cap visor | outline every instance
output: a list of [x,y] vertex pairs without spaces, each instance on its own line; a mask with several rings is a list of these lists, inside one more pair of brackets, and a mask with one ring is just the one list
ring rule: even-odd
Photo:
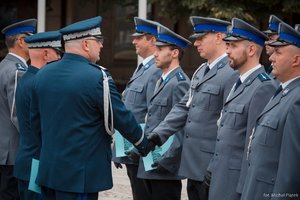
[[136,37],[146,35],[146,33],[140,33],[136,32],[131,35],[132,37]]
[[159,46],[168,46],[173,45],[165,42],[158,41],[154,43],[154,45]]
[[278,32],[270,30],[266,30],[262,32],[266,34],[268,35],[271,35],[278,34]]
[[277,47],[291,45],[291,43],[284,41],[275,41],[269,44],[268,45],[272,47]]
[[205,35],[206,34],[208,33],[195,33],[190,36],[189,37],[189,38],[194,39],[199,38]]
[[244,38],[232,36],[228,36],[223,39],[225,41],[235,41],[246,40]]

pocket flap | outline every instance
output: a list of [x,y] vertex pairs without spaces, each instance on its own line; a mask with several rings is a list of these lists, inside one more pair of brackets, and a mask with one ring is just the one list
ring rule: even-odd
[[153,100],[153,104],[161,106],[167,106],[167,98],[157,98]]
[[144,85],[138,84],[132,84],[130,88],[131,91],[140,92],[142,92],[144,87]]
[[232,105],[228,106],[228,112],[235,113],[241,113],[239,114],[243,113],[243,112],[245,105],[239,104],[230,104]]
[[220,86],[218,86],[210,84],[203,84],[203,86],[201,88],[201,92],[206,93],[212,94],[214,95],[218,95],[220,91]]
[[270,117],[266,117],[262,120],[261,125],[264,126],[269,127],[273,129],[277,129],[278,128],[278,124],[279,120],[275,118]]

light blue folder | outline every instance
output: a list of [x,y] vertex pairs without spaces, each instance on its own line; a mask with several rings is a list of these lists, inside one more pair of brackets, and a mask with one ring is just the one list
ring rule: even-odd
[[41,194],[41,187],[35,183],[36,178],[37,176],[39,165],[39,160],[33,159],[32,158],[31,172],[30,176],[29,185],[28,189],[34,192]]

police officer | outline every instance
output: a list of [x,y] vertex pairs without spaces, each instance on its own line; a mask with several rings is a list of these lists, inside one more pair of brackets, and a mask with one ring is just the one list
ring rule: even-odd
[[209,194],[209,200],[220,200],[218,199],[228,200],[239,199],[242,191],[247,170],[247,164],[246,155],[248,143],[248,139],[255,124],[255,120],[267,103],[275,91],[275,87],[271,78],[267,75],[263,66],[258,63],[263,49],[264,43],[267,38],[266,35],[251,25],[237,18],[232,18],[232,26],[229,27],[228,36],[224,39],[227,43],[227,51],[229,58],[231,67],[239,72],[240,76],[238,80],[233,86],[231,91],[224,105],[220,118],[218,122],[219,126],[216,142],[215,152],[208,168],[211,173],[211,184]]
[[8,26],[3,29],[2,32],[5,36],[5,42],[9,52],[0,64],[0,83],[1,87],[0,92],[0,144],[0,199],[18,199],[17,182],[13,175],[13,169],[16,154],[19,143],[19,128],[15,110],[15,93],[19,77],[24,74],[27,68],[27,62],[29,58],[27,43],[24,42],[24,38],[30,34],[35,32],[36,28],[36,19],[29,19]]
[[50,32],[44,32],[35,34],[26,38],[25,41],[28,45],[31,64],[28,68],[27,72],[23,75],[18,84],[16,92],[16,101],[17,117],[19,122],[20,136],[20,143],[16,158],[14,170],[14,175],[18,180],[18,187],[21,200],[34,200],[40,198],[36,193],[28,190],[28,188],[30,177],[32,158],[39,159],[41,143],[41,139],[40,135],[35,135],[33,130],[31,130],[30,121],[30,109],[32,92],[34,88],[34,78],[39,69],[49,62],[54,61],[60,58],[61,40],[61,34],[57,31],[52,31]]
[[[228,94],[237,76],[228,63],[228,58],[226,52],[226,43],[222,40],[226,36],[227,26],[230,22],[217,19],[192,16],[190,19],[194,29],[194,33],[191,37],[195,38],[194,46],[196,46],[201,57],[207,59],[207,62],[200,66],[193,75],[190,88],[188,92],[178,104],[176,104],[160,125],[152,131],[153,133],[150,137],[153,142],[160,145],[166,141],[168,137],[179,130],[183,129],[183,140],[181,160],[179,171],[179,175],[188,178],[187,187],[188,195],[190,200],[199,199],[207,199],[209,180],[209,175],[207,172],[207,166],[213,154],[217,130],[217,119],[219,118],[220,112]],[[203,180],[207,173],[207,178]]]
[[[268,40],[265,42],[266,52],[268,56],[271,56],[274,51],[274,48],[269,45],[269,44],[273,42],[277,39],[278,35],[278,31],[279,23],[283,22],[283,21],[274,15],[270,15],[268,29],[265,31],[263,32],[268,36]],[[271,64],[267,70],[267,73],[270,74],[271,74],[273,67],[272,69],[272,65]]]
[[103,46],[103,38],[100,27],[102,19],[100,16],[75,23],[60,29],[64,42],[65,54],[61,60],[49,64],[42,68],[36,76],[36,83],[32,101],[33,107],[31,122],[34,130],[42,133],[42,144],[38,174],[36,182],[42,186],[42,198],[46,200],[51,199],[67,200],[74,199],[87,199],[97,200],[99,191],[107,190],[112,187],[111,162],[111,136],[114,127],[120,131],[126,139],[133,143],[142,154],[148,142],[134,116],[125,107],[113,81],[104,69],[95,64],[100,58],[100,53]]
[[[182,58],[184,53],[184,49],[192,43],[164,26],[160,25],[158,28],[158,36],[156,44],[156,50],[154,54],[156,66],[162,70],[162,75],[160,79],[158,79],[154,93],[150,100],[147,112],[147,116],[144,133],[148,136],[159,124],[165,117],[176,103],[178,103],[188,90],[190,83],[189,77],[185,74],[180,65],[180,61]],[[157,169],[145,171],[143,160],[141,158],[140,160],[138,172],[138,178],[142,178],[147,188],[151,200],[163,200],[168,199],[177,200],[181,199],[181,179],[183,178],[178,176],[178,169],[180,160],[181,150],[182,133],[177,132],[170,147],[154,165]]]
[[[157,27],[158,23],[150,20],[140,19],[142,18],[135,17],[134,19],[136,32],[132,34],[133,40],[132,42],[136,49],[136,53],[143,58],[142,62],[137,68],[133,74],[131,78],[127,84],[126,88],[123,93],[123,100],[126,107],[129,110],[133,113],[138,123],[145,123],[145,118],[147,111],[147,107],[149,103],[154,91],[155,85],[157,81],[161,75],[161,69],[157,68],[155,64],[154,55],[153,55],[156,48],[154,44],[156,40],[157,32]],[[117,167],[121,167],[121,163],[126,164],[127,174],[129,178],[131,186],[133,198],[135,200],[143,199],[146,200],[147,198],[147,192],[142,180],[137,178],[138,162],[139,156],[135,160],[131,160],[126,157],[115,157],[114,155],[113,159]]]
[[300,33],[285,23],[280,23],[278,32],[279,32],[278,40],[270,44],[275,48],[273,53],[270,58],[273,65],[273,73],[281,83],[278,89],[267,105],[259,116],[256,121],[255,128],[252,135],[249,147],[249,167],[242,195],[242,200],[279,199],[300,199],[300,177],[299,172],[300,164],[299,160],[300,154],[300,128],[299,124],[300,108]]

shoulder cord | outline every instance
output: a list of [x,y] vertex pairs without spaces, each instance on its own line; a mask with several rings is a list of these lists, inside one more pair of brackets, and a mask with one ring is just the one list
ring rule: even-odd
[[[191,88],[190,86],[189,93],[189,98],[186,104],[186,107],[189,107],[191,103],[193,97]],[[196,74],[205,66],[206,66],[207,63],[206,62],[204,63],[198,67],[198,68],[194,73],[191,80],[193,80]]]
[[18,80],[18,71],[20,70],[16,70],[15,73],[15,78],[14,87],[13,100],[11,109],[10,118],[13,123],[13,118],[15,103],[15,99],[16,91]]
[[[106,131],[109,135],[113,135],[114,133],[113,115],[113,113],[111,99],[109,85],[109,78],[106,74],[102,69],[101,66],[99,66],[102,72],[103,76],[103,92],[104,110],[104,123]],[[109,122],[109,113],[110,115],[110,125]]]

